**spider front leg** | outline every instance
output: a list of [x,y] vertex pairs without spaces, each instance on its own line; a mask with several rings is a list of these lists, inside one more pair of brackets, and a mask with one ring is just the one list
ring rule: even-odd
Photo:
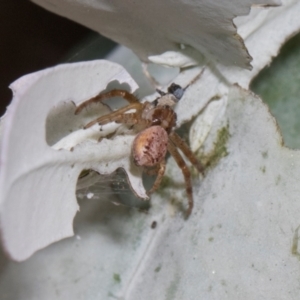
[[149,195],[156,191],[159,187],[161,183],[163,176],[165,172],[166,166],[166,162],[164,159],[158,166],[157,176],[153,185],[152,188],[148,191],[148,195]]
[[[85,124],[84,129],[86,129],[98,123],[98,124],[103,125],[107,124],[111,122],[123,123],[125,124],[132,125],[136,123],[137,121],[137,112],[144,106],[139,102],[137,103],[130,104],[125,107],[119,109],[107,115],[102,116],[90,122],[86,125]],[[125,113],[128,111],[133,109],[137,110],[136,111],[135,113]],[[134,123],[130,123],[130,122],[132,118],[135,122]]]
[[186,212],[186,217],[188,218],[192,211],[194,203],[193,200],[193,193],[191,179],[191,174],[185,162],[178,151],[174,144],[173,144],[171,140],[169,140],[168,145],[168,150],[171,155],[172,155],[183,174],[185,182],[186,187],[186,191],[188,199],[188,208]]
[[204,168],[202,164],[199,161],[186,143],[175,131],[171,132],[169,136],[172,141],[184,154],[187,158],[197,169],[203,176],[204,174]]
[[75,113],[76,115],[80,113],[84,108],[92,104],[93,103],[101,102],[104,100],[115,97],[121,97],[128,101],[130,103],[139,103],[139,101],[134,95],[129,92],[125,90],[114,89],[114,90],[101,94],[98,95],[86,101],[81,104],[76,108]]

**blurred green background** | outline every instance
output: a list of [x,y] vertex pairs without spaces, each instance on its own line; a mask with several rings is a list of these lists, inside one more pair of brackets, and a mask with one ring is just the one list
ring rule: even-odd
[[271,112],[275,117],[282,132],[284,140],[286,146],[293,149],[300,148],[300,66],[300,35],[298,34],[287,42],[282,48],[279,55],[272,62],[270,66],[265,68],[254,80],[251,85],[251,90],[258,94],[270,108]]

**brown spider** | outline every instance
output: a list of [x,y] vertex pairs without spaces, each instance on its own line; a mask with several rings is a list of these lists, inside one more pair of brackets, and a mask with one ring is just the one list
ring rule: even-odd
[[[157,175],[153,187],[147,192],[150,194],[157,190],[162,180],[166,166],[165,157],[168,151],[174,158],[184,176],[188,201],[187,217],[191,214],[193,207],[193,197],[191,179],[191,174],[183,158],[177,149],[177,146],[191,163],[196,167],[199,172],[203,173],[203,167],[188,146],[174,130],[176,123],[177,116],[172,107],[180,100],[188,86],[184,89],[174,83],[169,86],[167,93],[157,89],[160,97],[151,102],[146,101],[142,103],[132,94],[124,90],[116,89],[96,96],[86,101],[77,107],[75,114],[79,113],[87,106],[92,103],[99,102],[112,97],[121,97],[128,101],[128,105],[90,122],[84,128],[88,128],[97,123],[103,125],[112,122],[121,123],[130,126],[135,126],[139,132],[135,138],[132,147],[132,154],[134,163],[138,166],[147,167],[155,167]],[[128,112],[134,110],[134,112]]]

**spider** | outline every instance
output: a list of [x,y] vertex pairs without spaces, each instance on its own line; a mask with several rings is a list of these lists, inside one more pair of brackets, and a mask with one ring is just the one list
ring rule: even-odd
[[177,148],[179,148],[186,157],[199,172],[203,174],[204,169],[188,146],[174,130],[176,123],[177,116],[172,107],[181,99],[188,86],[184,88],[172,82],[166,93],[158,89],[156,90],[160,96],[153,101],[141,103],[134,95],[125,90],[115,89],[106,93],[102,93],[84,102],[76,108],[75,114],[79,114],[82,109],[95,102],[102,102],[103,100],[115,97],[121,97],[130,103],[126,106],[94,120],[85,125],[83,129],[87,129],[95,124],[104,125],[111,122],[121,123],[129,126],[133,126],[137,129],[138,133],[133,142],[132,149],[132,155],[134,163],[138,166],[149,168],[153,167],[157,176],[152,187],[148,192],[149,195],[158,189],[162,180],[166,167],[166,163],[165,158],[168,151],[172,156],[183,173],[188,201],[188,207],[186,213],[187,218],[191,214],[194,204],[190,171]]

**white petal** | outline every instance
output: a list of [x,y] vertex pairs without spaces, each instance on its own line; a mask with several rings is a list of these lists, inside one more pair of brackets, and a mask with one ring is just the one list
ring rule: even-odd
[[205,1],[179,0],[175,2],[170,0],[159,0],[130,2],[105,0],[78,0],[74,1],[48,0],[33,0],[38,4],[49,10],[78,22],[131,49],[144,61],[148,61],[149,56],[161,54],[168,51],[180,51],[181,44],[192,48],[209,58],[214,58],[224,64],[250,68],[251,58],[247,51],[242,40],[237,33],[232,20],[237,16],[247,15],[252,5],[262,4],[267,6],[280,5],[280,0],[245,0],[241,1],[223,0]]
[[[55,107],[59,107],[64,103],[74,103],[78,104],[96,95],[107,87],[109,83],[114,82],[117,86],[125,83],[132,92],[136,90],[137,85],[124,69],[118,65],[105,61],[94,61],[85,63],[67,64],[45,70],[22,77],[11,85],[14,95],[13,101],[9,107],[2,125],[3,129],[1,156],[0,192],[2,240],[7,253],[15,260],[24,260],[37,250],[63,238],[73,235],[72,223],[78,207],[75,195],[75,190],[78,176],[83,169],[93,169],[104,174],[112,173],[118,166],[131,171],[128,176],[132,186],[140,197],[147,198],[141,179],[141,170],[131,165],[130,155],[132,136],[119,136],[112,140],[104,139],[100,142],[86,140],[90,131],[78,130],[66,137],[73,146],[72,152],[62,143],[61,147],[52,147],[46,141],[52,140],[56,133],[68,132],[70,124],[70,116],[62,115],[51,125],[56,126],[56,131],[45,125],[52,122],[50,112]],[[72,115],[78,124],[81,117]]]

